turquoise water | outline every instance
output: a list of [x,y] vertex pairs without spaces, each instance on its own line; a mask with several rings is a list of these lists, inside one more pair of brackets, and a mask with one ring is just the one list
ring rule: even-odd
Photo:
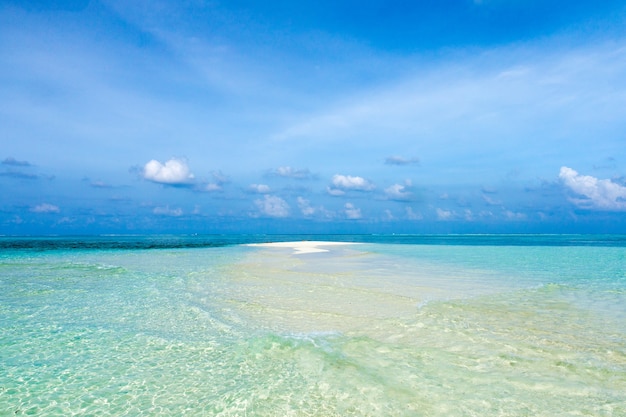
[[[90,415],[169,416],[626,416],[626,236],[461,236],[184,236],[60,238],[0,238],[0,415],[52,416]],[[304,239],[354,241],[362,243],[329,247],[329,252],[295,255],[289,248],[251,247],[241,243]]]

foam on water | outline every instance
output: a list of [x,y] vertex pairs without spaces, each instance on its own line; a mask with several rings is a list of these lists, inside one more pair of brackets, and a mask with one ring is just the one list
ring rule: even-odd
[[177,240],[175,247],[107,249],[76,250],[66,247],[53,251],[5,251],[0,256],[0,415],[66,416],[70,415],[325,416],[626,416],[626,248],[619,246],[378,245],[334,246],[330,251],[294,255],[290,249],[235,246],[189,247]]

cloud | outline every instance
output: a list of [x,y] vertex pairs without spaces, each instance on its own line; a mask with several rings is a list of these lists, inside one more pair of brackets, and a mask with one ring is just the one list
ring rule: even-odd
[[169,205],[167,205],[163,207],[156,207],[153,209],[153,213],[158,215],[162,215],[178,217],[182,215],[184,211],[180,208],[172,209],[170,209]]
[[281,198],[277,196],[265,195],[263,199],[258,199],[254,202],[257,207],[262,214],[272,217],[288,217],[290,210],[290,208],[286,201]]
[[346,203],[344,207],[344,212],[347,218],[352,220],[361,219],[362,217],[361,211],[360,209],[355,207],[352,203]]
[[400,166],[413,165],[419,165],[419,159],[415,157],[410,158],[406,158],[399,156],[390,156],[386,158],[385,163],[387,165],[396,165]]
[[485,194],[482,194],[482,198],[484,202],[488,205],[493,206],[498,206],[502,205],[502,202],[499,200],[493,198]]
[[189,168],[184,160],[173,158],[163,164],[156,160],[149,161],[143,168],[143,177],[150,181],[163,184],[174,185],[181,185],[190,184],[194,178],[194,174],[190,172]]
[[395,184],[385,189],[385,194],[388,199],[398,201],[409,201],[413,199],[413,193],[407,189],[412,185],[410,181],[407,181],[405,185]]
[[230,178],[222,173],[221,171],[215,171],[211,173],[213,178],[212,182],[205,183],[197,187],[198,192],[199,191],[214,192],[218,192],[223,191],[223,185],[230,182]]
[[31,208],[31,210],[29,211],[36,213],[59,213],[61,209],[57,206],[52,204],[47,203],[43,203]]
[[371,182],[361,177],[355,176],[348,176],[336,174],[332,179],[332,189],[330,186],[328,189],[329,194],[334,195],[343,195],[344,192],[349,190],[362,191],[372,191],[375,187]]
[[515,212],[508,210],[504,211],[504,215],[507,220],[516,221],[522,221],[527,220],[528,216],[524,213],[519,212]]
[[310,201],[302,197],[298,197],[297,200],[298,206],[304,216],[311,216],[316,213],[316,209],[312,207],[311,208]]
[[267,194],[271,191],[269,186],[265,184],[251,184],[248,188],[249,191],[253,193],[263,194]]
[[334,196],[341,196],[345,195],[345,191],[335,188],[327,187],[327,191],[329,195]]
[[19,161],[12,157],[6,157],[2,162],[3,165],[18,166],[26,167],[27,166],[31,166],[30,162],[24,161]]
[[423,215],[419,212],[414,212],[412,208],[411,207],[407,207],[405,208],[406,216],[409,220],[423,220]]
[[445,221],[452,220],[454,216],[454,214],[452,211],[439,208],[436,209],[437,219],[440,220]]
[[269,172],[269,175],[279,176],[282,177],[296,179],[310,179],[314,177],[308,169],[299,169],[293,168],[289,166],[284,166],[275,169]]
[[90,186],[94,188],[112,188],[112,186],[111,185],[100,180],[96,180],[98,181],[94,181],[90,182]]
[[222,186],[220,184],[214,183],[208,183],[202,187],[202,191],[212,192],[221,191],[223,190]]
[[580,208],[591,209],[596,209],[617,211],[626,210],[626,187],[606,179],[599,179],[592,176],[581,175],[576,171],[568,167],[563,166],[560,170],[559,177],[565,186],[581,197],[569,199]]

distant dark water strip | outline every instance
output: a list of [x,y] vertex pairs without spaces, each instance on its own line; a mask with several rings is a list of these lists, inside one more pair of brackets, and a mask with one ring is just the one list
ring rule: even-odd
[[126,235],[80,236],[0,237],[0,250],[52,251],[57,250],[138,250],[210,248],[244,244],[286,241],[315,240],[391,244],[434,245],[485,246],[581,246],[604,247],[626,247],[626,235],[548,235],[536,234],[522,235],[516,234],[508,235],[500,234],[470,235],[408,235],[386,234],[348,235],[262,235]]

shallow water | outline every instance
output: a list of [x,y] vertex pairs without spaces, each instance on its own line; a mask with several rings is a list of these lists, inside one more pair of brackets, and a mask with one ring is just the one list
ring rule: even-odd
[[367,243],[333,247],[330,252],[294,255],[290,249],[247,247],[232,243],[270,240],[267,236],[216,241],[209,238],[152,238],[147,246],[140,236],[120,245],[117,237],[98,238],[107,244],[55,244],[45,239],[45,248],[23,241],[13,247],[5,237],[0,255],[0,415],[68,416],[73,415],[340,416],[626,416],[626,250],[621,239],[564,237],[560,246],[557,237],[510,239],[460,236],[456,240],[438,241],[381,236],[359,239]]

